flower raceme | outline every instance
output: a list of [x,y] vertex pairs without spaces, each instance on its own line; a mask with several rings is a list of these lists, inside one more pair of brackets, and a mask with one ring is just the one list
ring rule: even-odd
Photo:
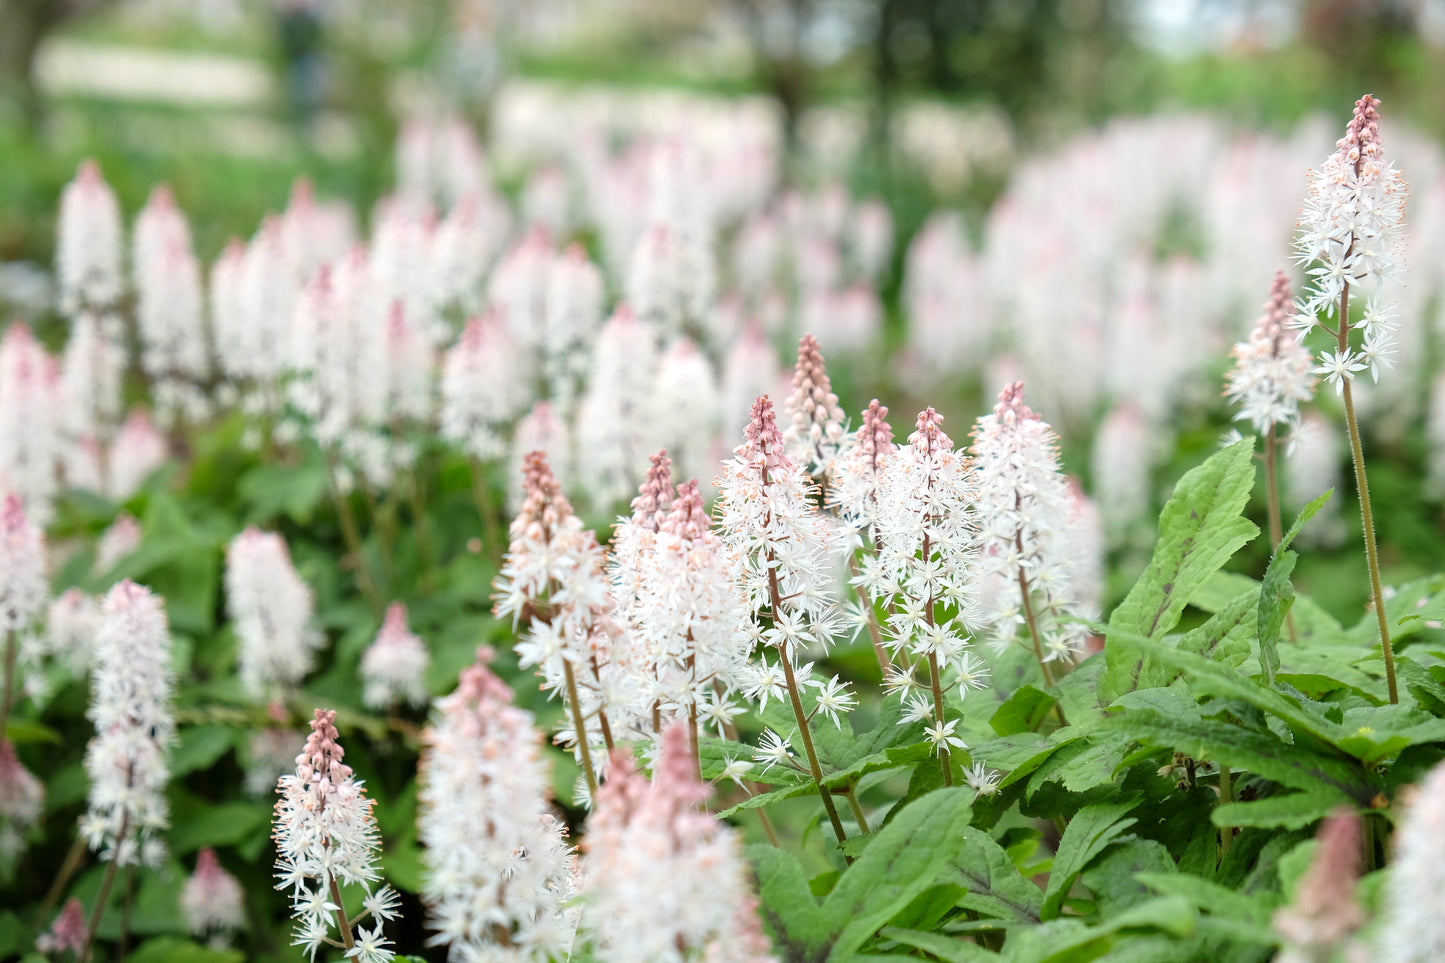
[[255,696],[269,696],[296,686],[311,668],[314,655],[325,639],[311,624],[314,602],[311,591],[294,569],[283,536],[251,527],[238,534],[227,548],[225,578],[227,609],[239,641],[239,670],[242,681]]
[[167,756],[176,731],[170,703],[174,681],[170,661],[171,640],[161,597],[126,579],[110,590],[103,605],[91,674],[92,700],[89,714],[97,732],[87,747],[85,765],[90,784],[89,807],[79,829],[92,850],[102,850],[102,857],[122,867],[139,863],[154,867],[163,862],[165,847],[158,834],[168,825],[168,807],[165,792],[168,776]]
[[1292,313],[1293,300],[1287,276],[1281,270],[1275,276],[1264,313],[1256,322],[1247,341],[1236,344],[1231,353],[1237,364],[1226,377],[1225,395],[1240,406],[1234,420],[1249,422],[1261,436],[1277,426],[1291,433],[1300,422],[1299,403],[1308,401],[1313,394],[1312,360],[1308,351],[1286,332]]
[[[1396,324],[1388,284],[1398,281],[1403,217],[1407,186],[1401,175],[1385,158],[1378,128],[1380,101],[1367,94],[1355,104],[1354,114],[1334,153],[1310,174],[1309,190],[1301,209],[1295,247],[1297,262],[1309,266],[1310,286],[1303,292],[1293,324],[1301,338],[1317,324],[1324,324],[1337,340],[1333,350],[1321,352],[1316,370],[1342,393],[1344,383],[1366,367],[1377,382],[1380,367],[1390,368]],[[1337,314],[1348,307],[1351,292],[1364,295],[1367,303],[1358,322]],[[1356,348],[1347,334],[1352,327],[1362,330],[1362,344]],[[1322,312],[1337,328],[1318,320]]]
[[429,663],[429,653],[423,640],[409,629],[404,603],[394,602],[387,610],[382,628],[363,655],[361,673],[364,686],[363,701],[369,708],[382,709],[404,702],[413,705],[425,705],[427,695],[423,675]]
[[549,770],[531,714],[513,705],[511,689],[486,666],[491,651],[482,649],[477,662],[463,671],[456,692],[437,701],[434,721],[422,734],[425,749],[420,765],[418,830],[427,870],[422,892],[429,909],[429,925],[437,931],[431,943],[449,945],[451,959],[487,959],[511,946],[518,954],[508,959],[539,960],[566,957],[576,926],[575,912],[564,904],[574,889],[573,853],[566,841],[564,826],[550,813]]
[[717,963],[763,963],[772,959],[757,914],[757,904],[734,831],[696,807],[709,791],[695,777],[686,726],[677,721],[665,730],[651,783],[636,769],[631,756],[621,749],[615,753],[608,780],[601,787],[583,846],[585,851],[583,892],[587,899],[583,926],[603,963],[679,963],[694,959]]
[[241,928],[244,921],[243,892],[239,882],[221,866],[214,849],[206,847],[198,853],[196,870],[186,881],[181,894],[181,907],[190,929],[197,936],[215,935],[223,940],[231,933]]
[[[346,948],[360,963],[385,963],[394,955],[382,934],[382,923],[395,917],[397,895],[386,885],[373,889],[380,876],[376,867],[380,846],[371,800],[364,795],[362,784],[342,761],[344,752],[339,743],[334,710],[316,709],[305,747],[296,758],[296,771],[279,778],[272,831],[277,851],[276,888],[290,892],[293,914],[298,924],[292,944],[302,946],[313,960],[322,944]],[[355,920],[348,920],[341,904],[343,886],[359,886],[365,893],[363,913]],[[367,915],[376,918],[370,930],[359,927]]]

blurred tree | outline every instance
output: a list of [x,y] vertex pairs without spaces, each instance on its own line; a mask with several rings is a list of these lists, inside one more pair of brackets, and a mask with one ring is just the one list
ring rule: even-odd
[[35,61],[41,44],[49,33],[66,21],[109,4],[113,0],[0,0],[0,105],[14,105],[32,127],[39,124],[43,106],[36,87],[34,72]]
[[732,0],[746,23],[755,59],[754,69],[783,110],[786,142],[791,145],[796,142],[797,126],[808,92],[809,67],[803,51],[803,35],[808,24],[817,13],[818,0]]

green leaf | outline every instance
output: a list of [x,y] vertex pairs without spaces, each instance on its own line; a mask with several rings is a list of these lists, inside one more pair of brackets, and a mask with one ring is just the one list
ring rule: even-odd
[[37,721],[12,717],[6,721],[5,738],[16,746],[40,742],[58,744],[62,742],[62,737],[57,731]]
[[1238,769],[1242,769],[1297,789],[1312,791],[1335,791],[1340,802],[1351,801],[1365,806],[1377,791],[1358,764],[1351,760],[1326,755],[1302,746],[1285,744],[1275,735],[1216,720],[1195,720],[1164,715],[1148,711],[1138,711],[1105,722],[1143,743],[1172,749],[1196,759],[1207,759]]
[[990,720],[990,725],[1000,737],[1036,731],[1039,725],[1047,716],[1057,701],[1054,697],[1031,685],[1025,685],[1018,689],[995,711]]
[[908,805],[880,831],[863,855],[845,871],[823,904],[823,912],[834,925],[842,924],[841,931],[828,959],[845,960],[920,893],[934,885],[941,870],[955,857],[963,845],[963,831],[971,816],[972,791],[964,787],[952,787],[933,791]]
[[1146,571],[1111,616],[1105,653],[1108,666],[1101,684],[1101,697],[1108,703],[1127,691],[1168,683],[1126,634],[1158,639],[1175,627],[1186,604],[1237,550],[1257,534],[1258,528],[1241,515],[1254,484],[1253,439],[1244,439],[1210,457],[1180,480],[1160,517],[1160,538]]
[[923,951],[948,963],[998,963],[999,957],[975,943],[942,933],[889,927],[882,930],[882,935],[903,944]]
[[219,847],[234,845],[255,834],[263,834],[270,821],[270,809],[263,803],[232,802],[212,805],[199,800],[173,803],[172,827],[168,835],[169,846],[176,854],[185,854],[206,846]]
[[263,522],[284,515],[303,525],[310,521],[319,505],[328,497],[329,489],[328,469],[324,458],[316,448],[307,445],[300,460],[293,465],[263,464],[251,469],[241,476],[237,484],[237,492],[248,506],[248,521]]
[[746,848],[745,854],[757,877],[760,911],[773,933],[776,943],[785,950],[788,959],[821,959],[835,940],[837,931],[812,893],[801,865],[793,853],[764,844],[754,844]]
[[1219,663],[1238,667],[1250,654],[1252,641],[1257,631],[1260,590],[1252,587],[1228,602],[1203,624],[1184,634],[1179,641],[1177,649],[1201,655]]
[[1155,839],[1135,839],[1114,845],[1103,857],[1081,874],[1080,880],[1094,895],[1101,916],[1110,917],[1152,898],[1153,893],[1138,880],[1138,874],[1148,872],[1167,873],[1176,872],[1176,864],[1167,847]]
[[183,939],[167,936],[148,940],[125,957],[131,963],[240,963],[245,958],[244,953],[238,950],[217,950]]
[[1093,859],[1138,820],[1124,817],[1138,803],[1138,797],[1131,797],[1120,801],[1088,805],[1079,810],[1070,821],[1060,841],[1048,882],[1040,915],[1046,921],[1056,918],[1076,878]]
[[1039,923],[1043,894],[1039,887],[1023,877],[1008,854],[993,838],[983,831],[970,826],[963,829],[964,847],[950,863],[943,877],[963,885],[969,892],[959,900],[959,905],[984,916],[1013,922]]
[[1269,928],[1269,919],[1274,906],[1274,899],[1260,899],[1190,874],[1145,872],[1138,876],[1140,882],[1161,894],[1180,896],[1187,899],[1196,907],[1228,921],[1239,930],[1238,937],[1254,942],[1272,944],[1278,941]]
[[171,777],[175,778],[197,770],[207,769],[232,747],[240,731],[235,726],[201,725],[180,728],[178,744],[172,752],[170,761]]
[[1217,827],[1252,827],[1282,829],[1301,829],[1322,818],[1342,803],[1337,792],[1319,790],[1310,790],[1267,797],[1255,801],[1223,803],[1214,809],[1210,819]]
[[[1074,920],[1057,920],[1034,927],[1012,930],[1001,958],[1008,963],[1082,963],[1099,958],[1117,945],[1117,935],[1124,930],[1157,930],[1176,937],[1192,936],[1198,924],[1198,913],[1186,898],[1165,896],[1144,902],[1096,926],[1087,926]],[[1151,963],[1158,963],[1157,955]]]
[[1387,704],[1382,706],[1364,706],[1347,710],[1344,714],[1341,729],[1348,734],[1338,740],[1339,747],[1368,765],[1377,764],[1397,755],[1408,746],[1445,742],[1445,720],[1413,707]]

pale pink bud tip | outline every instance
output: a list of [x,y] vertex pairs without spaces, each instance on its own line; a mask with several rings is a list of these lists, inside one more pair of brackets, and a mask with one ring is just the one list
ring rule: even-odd
[[1365,94],[1356,102],[1352,118],[1343,137],[1337,144],[1341,159],[1358,166],[1362,158],[1379,154],[1381,147],[1378,130],[1379,108],[1381,102],[1369,94]]
[[8,819],[22,827],[28,826],[37,820],[43,807],[44,787],[21,763],[11,742],[0,738],[0,818]]
[[917,451],[933,455],[952,448],[952,442],[948,435],[942,430],[941,425],[945,418],[930,406],[917,416],[916,431],[910,436],[909,441]]
[[37,951],[50,955],[56,955],[69,951],[78,954],[86,947],[87,925],[82,904],[77,898],[70,898],[53,924],[49,932],[41,935],[36,942]]
[[705,509],[698,481],[695,479],[678,486],[676,499],[673,503],[671,511],[662,523],[661,530],[691,542],[701,541],[710,528],[711,520]]
[[302,753],[296,757],[297,772],[307,784],[324,781],[335,788],[351,776],[352,770],[341,762],[345,752],[338,743],[339,733],[334,724],[336,711],[316,708],[311,726],[311,732]]
[[794,466],[785,453],[783,436],[777,425],[775,412],[768,395],[761,395],[755,401],[751,410],[751,419],[745,430],[746,441],[737,452],[746,462],[762,468],[767,472],[787,472]]
[[687,724],[679,719],[669,724],[663,732],[661,752],[654,767],[654,784],[658,790],[667,794],[679,809],[708,798],[711,792],[710,787],[697,781],[694,774],[693,752]]
[[512,701],[512,689],[490,669],[489,664],[496,654],[490,646],[482,646],[477,649],[476,662],[462,671],[459,678],[458,692],[463,700],[475,703],[481,703],[485,701],[508,703]]
[[1306,946],[1333,946],[1364,923],[1363,913],[1355,900],[1355,888],[1361,872],[1362,854],[1362,830],[1360,817],[1352,812],[1340,810],[1323,821],[1317,837],[1318,846],[1312,863],[1299,882],[1293,903],[1279,911],[1274,918],[1274,926],[1287,941]]
[[893,440],[893,431],[887,420],[889,409],[879,403],[877,399],[873,399],[863,414],[863,423],[858,434],[858,439],[876,467],[879,456],[891,448]]
[[1024,385],[1021,380],[1007,385],[1000,393],[998,402],[995,407],[995,412],[1001,421],[1007,423],[1017,420],[1033,419],[1037,420],[1039,416],[1026,406],[1024,402]]
[[6,535],[10,535],[23,531],[26,527],[27,521],[21,501],[14,494],[7,494],[4,499],[3,509],[0,509],[0,523]]
[[631,502],[634,522],[651,531],[657,531],[668,511],[672,496],[671,461],[664,449],[650,456],[650,464],[637,496]]

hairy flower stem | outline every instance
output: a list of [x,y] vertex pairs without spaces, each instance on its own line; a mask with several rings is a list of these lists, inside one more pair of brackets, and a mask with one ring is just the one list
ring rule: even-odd
[[[1379,568],[1378,552],[1361,439],[1352,396],[1351,380],[1345,377],[1342,381],[1343,398],[1355,476],[1361,507],[1366,553],[1374,605],[1378,623],[1386,672],[1388,694],[1391,704],[1399,704],[1394,659]],[[1340,351],[1348,350],[1349,314],[1349,285],[1347,281],[1341,294],[1338,338]]]
[[[943,690],[941,680],[941,672],[936,653],[930,652],[928,656],[928,663],[930,675],[930,684],[933,696],[935,713],[937,717],[937,723],[941,728],[945,721],[945,712]],[[954,786],[951,768],[951,754],[946,742],[940,741],[938,745],[939,758],[944,786]],[[929,621],[932,625],[931,604],[929,614]]]
[[135,865],[128,865],[126,869],[123,884],[121,928],[116,952],[115,963],[122,963],[127,953],[135,892]]
[[[97,932],[118,870],[118,861],[113,858],[108,863],[89,922],[83,947],[76,958],[76,963],[87,963],[92,951]],[[120,829],[116,836],[117,853],[128,831],[130,814],[126,812],[122,818]]]
[[[1282,528],[1280,499],[1277,472],[1277,454],[1278,444],[1276,426],[1271,425],[1265,439],[1265,453],[1267,496],[1267,512],[1272,551],[1277,552],[1282,539]],[[1291,643],[1298,644],[1298,635],[1291,609],[1286,616],[1286,621]]]
[[[777,848],[781,848],[781,843],[770,818],[762,807],[755,810],[771,845]],[[739,734],[735,725],[728,719],[724,718],[722,723],[725,736],[730,740],[735,742],[739,741]],[[751,784],[751,791],[744,785],[743,790],[750,795],[766,792],[770,788],[755,782]],[[714,680],[714,689],[720,696],[723,691],[720,683]],[[660,732],[660,724],[655,720],[654,725],[655,732]],[[658,712],[656,704],[654,704],[654,714]]]
[[[1041,668],[1046,685],[1052,689],[1056,683],[1042,651],[1041,636],[1036,616],[1033,608],[1030,584],[1021,566],[1018,571],[1018,576],[1023,610],[1032,641],[1035,654]],[[1060,703],[1055,701],[1051,710],[1058,719],[1060,727],[1066,726],[1067,722]]]
[[789,653],[785,650],[780,650],[782,664],[784,669],[790,700],[809,762],[810,771],[839,844],[847,838],[829,790],[823,786],[821,769],[810,732],[809,721],[804,711]]
[[587,741],[585,724],[582,716],[579,695],[574,673],[570,661],[563,659],[563,664],[569,707],[572,717],[575,735],[579,747],[583,770],[588,784],[590,796],[595,799],[598,784]]
[[335,913],[344,947],[348,952],[354,948],[354,942],[351,925],[346,916],[338,884],[335,878],[328,875],[329,890],[333,901],[336,907]]
[[3,692],[0,692],[0,740],[5,739],[9,720],[14,700],[14,678],[18,646],[14,631],[7,631],[5,641],[5,651],[3,677]]
[[687,661],[691,684],[692,697],[689,701],[688,721],[690,742],[693,753],[695,768],[695,775],[698,782],[703,783],[698,726],[698,716],[696,686],[696,653],[692,649],[693,638],[691,629],[687,635],[690,650]]

